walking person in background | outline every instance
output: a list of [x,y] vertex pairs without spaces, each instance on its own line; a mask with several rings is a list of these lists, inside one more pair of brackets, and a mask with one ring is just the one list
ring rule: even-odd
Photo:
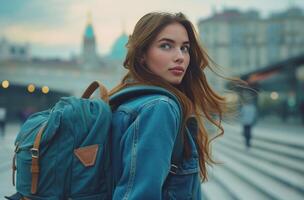
[[[226,108],[226,100],[211,89],[207,81],[204,70],[206,67],[210,68],[210,60],[204,49],[200,45],[197,34],[192,23],[181,13],[173,14],[156,12],[147,14],[138,21],[126,46],[128,51],[123,65],[128,71],[120,84],[111,91],[110,95],[114,95],[133,86],[147,87],[152,86],[172,93],[179,101],[181,109],[179,109],[178,103],[164,95],[154,94],[140,96],[123,103],[113,110],[112,127],[112,145],[113,161],[112,165],[114,188],[112,200],[129,199],[151,199],[155,200],[168,199],[191,199],[198,200],[202,199],[201,188],[201,180],[207,180],[207,164],[214,164],[210,152],[210,140],[204,123],[210,122],[219,128],[223,135],[223,128],[220,121]],[[180,154],[181,161],[176,165],[171,165],[172,153],[178,137],[181,137]],[[213,116],[219,116],[218,120],[214,120]]]
[[5,132],[6,120],[6,108],[2,107],[0,107],[0,134],[3,138],[5,136]]
[[302,100],[300,104],[300,114],[302,123],[304,126],[304,100]]
[[243,133],[245,141],[245,144],[247,148],[250,148],[251,144],[250,142],[252,134],[251,133],[253,125],[256,123],[257,117],[257,113],[256,106],[251,102],[246,102],[241,108],[240,114],[241,122],[243,126]]

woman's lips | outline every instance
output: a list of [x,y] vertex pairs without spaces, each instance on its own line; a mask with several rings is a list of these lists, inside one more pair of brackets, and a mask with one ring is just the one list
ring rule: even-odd
[[176,76],[180,76],[184,73],[184,69],[181,67],[173,67],[175,68],[170,68],[169,70],[172,74]]

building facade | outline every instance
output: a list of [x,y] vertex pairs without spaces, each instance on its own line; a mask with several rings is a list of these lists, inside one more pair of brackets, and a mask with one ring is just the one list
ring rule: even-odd
[[29,60],[31,56],[30,53],[30,46],[27,44],[14,44],[4,38],[1,38],[0,41],[0,61],[9,60]]
[[[300,105],[304,103],[303,91],[304,87],[303,77],[299,75],[304,66],[302,62],[304,54],[304,14],[302,9],[292,7],[284,11],[272,14],[266,18],[261,18],[259,12],[253,10],[244,12],[234,9],[227,9],[219,13],[215,13],[208,18],[200,21],[198,25],[201,40],[213,60],[229,74],[223,74],[235,77],[247,77],[246,81],[253,87],[259,90],[258,97],[257,93],[253,94],[261,111],[265,111],[265,115],[278,112],[282,113],[282,119],[289,115],[293,117],[299,116]],[[223,79],[219,78],[211,73],[208,73],[207,77],[212,86],[222,92],[226,84]],[[244,92],[249,92],[245,88]],[[242,98],[241,92],[239,97]]]
[[204,46],[206,47],[211,56],[218,65],[228,68],[232,75],[240,75],[288,58],[294,56],[304,53],[304,14],[302,10],[298,8],[290,8],[283,12],[273,14],[266,18],[261,18],[258,11],[253,10],[246,12],[242,12],[236,9],[227,9],[219,13],[215,13],[208,18],[199,21],[198,25],[200,37]]

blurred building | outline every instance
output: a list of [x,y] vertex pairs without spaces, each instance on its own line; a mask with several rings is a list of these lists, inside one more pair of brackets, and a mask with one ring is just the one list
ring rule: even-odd
[[82,59],[83,67],[86,68],[94,68],[98,67],[100,63],[99,58],[97,52],[96,44],[96,40],[93,27],[92,22],[91,16],[89,16],[88,20],[83,37],[82,48]]
[[21,113],[28,110],[37,111],[49,108],[62,96],[73,95],[80,97],[84,90],[92,81],[97,80],[104,84],[109,89],[113,88],[120,80],[124,71],[122,65],[122,61],[126,53],[125,45],[128,38],[125,33],[119,37],[113,46],[110,59],[108,56],[102,57],[98,55],[96,39],[91,19],[89,18],[83,35],[81,55],[73,55],[72,59],[68,60],[64,60],[60,58],[47,58],[31,57],[29,49],[29,45],[18,45],[11,43],[4,39],[0,40],[0,107],[5,107],[8,112],[8,120],[17,120]]
[[[299,8],[292,7],[284,11],[272,14],[266,18],[260,17],[259,11],[253,10],[245,12],[235,9],[226,9],[222,12],[216,13],[206,19],[201,20],[198,25],[201,40],[213,60],[225,69],[229,76],[240,77],[245,80],[253,87],[259,91],[259,96],[256,100],[261,110],[265,115],[272,114],[277,115],[279,112],[283,120],[287,116],[300,116],[300,105],[304,100],[303,89],[304,91],[304,84],[302,72],[304,67],[303,59],[304,55],[304,12]],[[218,78],[211,73],[208,73],[208,78],[212,86],[216,89],[221,91],[225,86],[223,79]],[[249,90],[242,90],[246,93]]]
[[222,66],[229,67],[233,75],[238,75],[261,68],[272,63],[286,59],[304,53],[304,28],[303,23],[304,19],[304,15],[302,10],[298,8],[291,8],[283,12],[273,14],[265,19],[261,18],[258,11],[253,10],[246,12],[242,12],[236,9],[227,9],[219,13],[215,13],[208,18],[200,21],[198,25],[201,40],[215,62]]
[[109,59],[113,60],[117,60],[121,61],[124,60],[125,57],[127,52],[127,48],[125,47],[128,41],[128,37],[126,33],[124,32],[123,32],[114,43],[112,47],[111,52],[109,55]]
[[29,60],[31,56],[30,53],[30,49],[29,44],[14,44],[4,38],[1,38],[0,41],[0,61],[7,60]]

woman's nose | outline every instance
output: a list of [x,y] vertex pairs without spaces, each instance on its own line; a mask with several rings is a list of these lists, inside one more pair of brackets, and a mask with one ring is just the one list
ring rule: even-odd
[[181,49],[176,49],[175,54],[175,61],[178,62],[183,62],[184,60],[184,55]]

